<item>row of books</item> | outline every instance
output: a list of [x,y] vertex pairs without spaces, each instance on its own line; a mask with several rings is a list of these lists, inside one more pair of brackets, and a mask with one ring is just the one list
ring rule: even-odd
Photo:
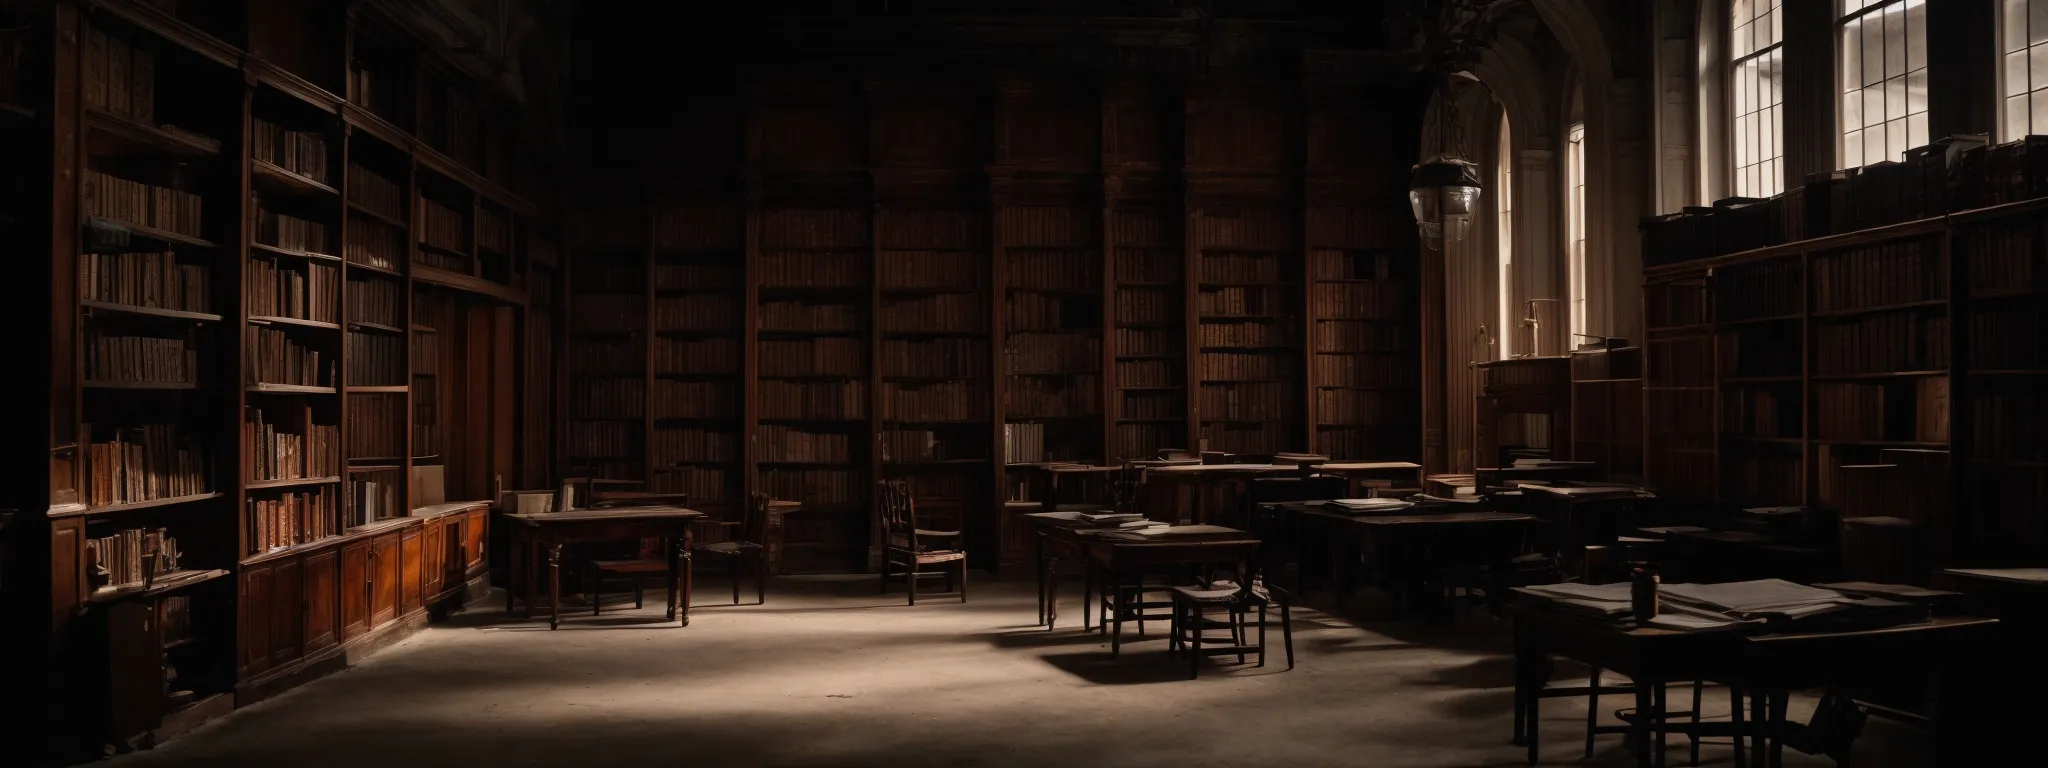
[[2001,461],[2048,462],[2048,405],[2039,391],[2029,391],[2023,386],[2005,386],[1974,393],[1969,402],[1973,432],[1971,446],[1974,456]]
[[1008,463],[1032,463],[1046,461],[1045,425],[1036,423],[1011,423],[1003,426],[1004,460]]
[[[622,375],[641,376],[644,371],[644,345],[639,339],[599,338],[580,338],[567,347],[568,370],[583,375]],[[665,347],[657,346],[657,353]]]
[[1093,252],[1011,248],[1008,253],[1005,275],[1009,289],[1085,292],[1098,290],[1100,260]]
[[347,168],[348,201],[373,213],[401,222],[406,220],[407,198],[401,185],[359,164],[351,162]]
[[346,241],[343,255],[346,262],[397,272],[406,260],[407,248],[401,231],[374,220],[351,218],[346,223]]
[[1767,324],[1744,324],[1719,333],[1715,336],[1720,358],[1719,365],[1722,377],[1730,378],[1795,377],[1802,375],[1804,345],[1796,341],[1796,335],[1788,329]]
[[502,255],[511,255],[513,240],[513,226],[510,214],[491,207],[485,206],[478,209],[475,235],[479,249]]
[[397,472],[379,472],[354,476],[350,482],[350,493],[353,501],[348,520],[348,527],[358,527],[380,520],[406,516],[411,510],[401,501],[402,479]]
[[1419,411],[1419,404],[1415,393],[1406,391],[1391,392],[1324,389],[1317,392],[1318,421],[1325,424],[1354,424],[1363,425],[1411,423]]
[[734,497],[728,479],[731,474],[726,468],[685,466],[663,468],[653,473],[651,488],[657,493],[684,493],[695,503],[728,501]]
[[1114,299],[1115,321],[1120,324],[1154,324],[1177,323],[1181,318],[1182,299],[1177,289],[1144,287],[1134,288],[1119,288]]
[[1796,387],[1730,389],[1722,392],[1722,431],[1723,435],[1762,438],[1800,438],[1803,432],[1800,417],[1802,412]]
[[943,499],[968,499],[979,495],[980,482],[972,475],[960,473],[942,473],[918,472],[902,478],[913,498],[917,499],[922,506]]
[[1648,354],[1647,387],[1698,386],[1713,386],[1715,373],[1713,337],[1701,335],[1667,340],[1652,340],[1648,342]]
[[2043,335],[2048,329],[2044,324],[2044,308],[2037,300],[2021,303],[2006,303],[1975,308],[1969,313],[1966,332],[1970,366],[1977,370],[2022,370],[2048,367],[2048,345],[2043,344]]
[[881,431],[878,443],[882,461],[904,463],[980,459],[985,455],[985,449],[974,442],[949,439],[947,434],[931,430],[891,429]]
[[572,421],[566,425],[565,449],[571,457],[605,458],[614,459],[641,456],[641,425],[627,422],[609,421]]
[[1646,328],[1653,330],[1686,327],[1710,322],[1710,296],[1705,280],[1696,276],[1682,276],[1668,281],[1651,283],[1644,286],[1644,307]]
[[1206,384],[1201,387],[1198,397],[1203,420],[1242,420],[1261,421],[1286,419],[1293,411],[1298,398],[1290,395],[1290,388],[1280,384]]
[[787,252],[763,251],[753,263],[759,284],[765,288],[858,288],[870,284],[869,264],[865,253],[857,251],[839,253],[817,252]]
[[348,363],[345,382],[351,386],[401,386],[407,384],[409,354],[403,337],[384,333],[350,331],[346,337]]
[[390,327],[402,327],[401,314],[405,299],[401,284],[385,280],[352,279],[347,284],[348,317],[351,321],[373,323]]
[[337,494],[324,487],[307,491],[283,493],[275,497],[248,499],[248,528],[252,555],[314,542],[339,534],[340,511]]
[[645,331],[645,303],[639,295],[607,296],[603,301],[573,301],[570,307],[572,329],[582,333],[640,333]]
[[953,338],[924,340],[886,340],[882,342],[880,364],[882,373],[886,376],[917,377],[967,377],[987,375],[988,368],[987,343],[977,339]]
[[1285,449],[1289,442],[1286,428],[1280,422],[1247,423],[1237,422],[1209,422],[1201,426],[1201,438],[1205,450],[1218,451],[1235,454],[1263,454],[1279,452]]
[[1176,330],[1163,328],[1149,329],[1117,328],[1112,333],[1117,355],[1167,355],[1178,356],[1185,353],[1181,334]]
[[[697,339],[677,339],[664,337],[656,340],[654,348],[654,370],[658,373],[701,374],[737,374],[740,369],[741,346],[739,339],[728,337]],[[578,344],[587,344],[594,340],[580,340]],[[637,354],[636,348],[627,354]]]
[[781,425],[761,425],[757,427],[754,443],[759,447],[758,461],[796,463],[846,463],[853,460],[852,436],[843,432],[817,432]]
[[[1883,373],[1907,371],[1946,370],[1950,361],[1948,317],[1937,312],[1894,312],[1872,315],[1862,315],[1847,321],[1818,323],[1815,327],[1817,373],[1824,375]],[[1781,343],[1777,346],[1787,348],[1786,357],[1799,351],[1797,343]],[[1796,372],[1795,362],[1786,369]]]
[[1179,392],[1121,392],[1121,404],[1116,415],[1123,419],[1178,419],[1187,417],[1187,410],[1184,396]]
[[1222,352],[1205,352],[1199,357],[1201,379],[1205,381],[1268,381],[1286,378],[1294,372],[1294,362],[1289,353],[1261,354]]
[[953,252],[983,247],[990,241],[987,217],[984,213],[970,209],[942,210],[911,210],[891,209],[879,212],[878,221],[880,247],[887,251],[939,250]]
[[243,428],[243,441],[249,448],[244,457],[244,473],[251,481],[267,481],[338,476],[341,463],[340,431],[338,426],[308,423],[296,431],[289,431],[267,418],[261,407],[249,407],[246,412]]
[[340,320],[335,298],[341,279],[340,268],[325,264],[313,263],[286,265],[270,258],[251,258],[245,276],[248,315],[292,318],[332,323]]
[[1419,370],[1410,357],[1396,355],[1316,355],[1313,360],[1313,380],[1317,386],[1348,387],[1386,387],[1411,388],[1418,385]]
[[251,157],[320,183],[327,183],[329,176],[329,155],[325,136],[318,132],[293,130],[260,118],[253,118],[251,134]]
[[1822,255],[1815,260],[1813,272],[1815,311],[1835,311],[1889,306],[1907,303],[1945,300],[1948,295],[1948,260],[1942,251],[1940,239],[1930,238],[1904,242],[1887,243]]
[[[654,288],[664,291],[738,291],[742,284],[740,264],[730,261],[691,260],[681,263],[657,263],[654,267]],[[633,273],[638,271],[626,266],[603,265],[614,273],[603,277],[600,284],[623,287],[628,284],[617,279],[617,272]]]
[[[1722,471],[1722,495],[1724,499],[1747,506],[1775,506],[1798,505],[1804,497],[1805,488],[1802,459],[1797,451],[1773,451],[1766,452],[1725,454],[1721,457]],[[1693,459],[1694,464],[1708,465],[1712,463]]]
[[283,329],[253,324],[247,328],[245,345],[249,356],[248,373],[251,383],[315,386],[335,386],[334,357],[300,342]]
[[1411,326],[1391,323],[1342,320],[1322,320],[1315,325],[1315,352],[1357,353],[1389,352],[1410,349],[1416,345],[1417,335]]
[[123,528],[110,535],[88,539],[84,547],[88,574],[96,574],[88,579],[96,588],[119,587],[143,583],[152,576],[177,570],[181,554],[176,537],[168,535],[167,528]]
[[1209,284],[1254,284],[1283,282],[1286,278],[1282,273],[1283,259],[1286,254],[1280,252],[1260,253],[1222,253],[1204,252],[1200,258],[1200,268],[1201,282]]
[[1416,289],[1413,283],[1394,281],[1364,283],[1317,283],[1311,287],[1310,310],[1314,317],[1325,319],[1373,320],[1404,320],[1412,311]]
[[884,251],[879,258],[880,281],[885,290],[955,290],[974,291],[984,289],[987,279],[983,267],[988,257],[984,254],[953,251]]
[[1964,247],[1968,280],[1972,295],[1992,295],[2040,288],[2039,280],[2044,273],[2042,265],[2042,223],[2029,222],[2024,224],[1980,227],[1969,231],[1966,238],[1960,241]]
[[[662,379],[656,381],[650,406],[654,419],[683,418],[731,418],[738,414],[739,403],[732,383],[720,381],[681,381]],[[774,382],[763,382],[762,386],[765,393]]]
[[1406,261],[1412,258],[1412,251],[1356,249],[1331,249],[1319,248],[1312,251],[1309,259],[1311,279],[1319,281],[1332,280],[1357,280],[1388,281],[1394,279],[1394,263],[1397,258]]
[[1214,289],[1203,289],[1198,296],[1198,312],[1204,316],[1260,316],[1289,314],[1292,305],[1283,289],[1272,287],[1227,287]]
[[96,26],[88,26],[85,35],[80,89],[86,108],[96,109],[155,128],[154,98],[157,69],[155,56],[149,48],[132,44],[117,34]]
[[696,255],[720,251],[738,251],[745,236],[745,218],[737,207],[728,205],[655,205],[651,217],[653,243],[657,251],[684,252]]
[[1139,247],[1119,247],[1114,254],[1114,273],[1116,280],[1122,283],[1163,284],[1175,283],[1180,281],[1183,252],[1178,249],[1151,249]]
[[1115,366],[1116,374],[1115,385],[1119,387],[1159,387],[1180,386],[1184,383],[1180,376],[1180,365],[1164,360],[1119,360]]
[[[573,288],[578,293],[603,293],[642,294],[645,286],[643,278],[644,272],[638,264],[624,264],[610,263],[589,259],[578,263],[573,271]],[[602,301],[611,301],[614,297],[604,297]]]
[[1118,424],[1115,428],[1113,442],[1113,455],[1126,459],[1140,459],[1155,456],[1159,451],[1169,448],[1184,448],[1188,443],[1183,437],[1182,427],[1175,425],[1143,424]]
[[254,209],[251,217],[252,237],[256,243],[290,251],[324,254],[330,253],[329,236],[326,224],[281,213],[272,209],[258,196],[253,203]]
[[413,340],[410,353],[413,376],[435,376],[439,374],[438,334],[427,330],[415,330],[410,333]]
[[81,255],[82,299],[148,308],[200,312],[212,312],[210,296],[210,271],[206,265],[181,263],[174,252],[151,252],[147,253],[85,253]]
[[854,420],[867,418],[868,412],[868,394],[866,382],[861,380],[823,382],[763,381],[758,384],[759,401],[757,411],[762,419],[809,420]]
[[971,294],[941,294],[904,299],[895,297],[885,298],[878,320],[884,333],[929,331],[937,329],[959,333],[981,333],[987,328],[988,314],[980,296]]
[[816,304],[794,301],[771,301],[760,304],[759,327],[764,331],[858,331],[864,326],[860,307],[846,304]]
[[730,294],[692,294],[686,296],[657,298],[653,306],[655,327],[659,330],[679,330],[738,329],[744,314],[738,297]]
[[427,99],[420,111],[420,136],[431,146],[467,168],[482,171],[482,114],[479,105],[466,94],[466,90],[444,83],[430,83],[425,87]]
[[865,471],[849,469],[809,469],[763,468],[759,473],[759,490],[776,499],[792,499],[808,506],[818,506],[867,503],[871,497],[865,478]]
[[87,448],[88,503],[95,506],[130,503],[200,494],[210,492],[210,465],[204,441],[182,432],[177,425],[161,423],[106,429],[104,438],[96,437]]
[[649,445],[649,454],[657,465],[669,465],[690,462],[719,462],[736,461],[740,454],[737,435],[731,432],[694,428],[660,428],[653,431]]
[[349,458],[397,459],[405,453],[406,395],[401,393],[352,393],[347,396],[348,422],[344,435]]
[[418,196],[419,224],[418,241],[424,245],[454,251],[464,251],[468,236],[467,217],[461,212],[430,198]]
[[846,337],[824,337],[798,340],[784,340],[764,339],[759,342],[759,373],[763,377],[839,375],[853,376],[865,374],[867,367],[868,345],[865,339]]
[[198,382],[198,349],[189,331],[172,331],[175,335],[162,336],[118,335],[96,328],[88,328],[84,342],[86,378],[89,382],[110,383],[191,384]]
[[1007,327],[1013,331],[1085,330],[1099,324],[1101,318],[1090,298],[1030,292],[1011,292],[1004,306]]
[[1012,375],[1025,374],[1072,374],[1092,373],[1100,369],[1100,339],[1080,332],[1068,333],[1018,333],[1010,335],[1004,350],[1007,369]]
[[886,421],[900,421],[925,423],[973,421],[987,418],[986,395],[978,381],[943,381],[917,384],[885,382],[881,392],[881,418]]
[[155,228],[190,237],[201,237],[203,201],[199,195],[175,188],[156,186],[89,169],[85,172],[82,194],[86,215]]
[[1010,418],[1051,418],[1090,415],[1099,413],[1099,395],[1096,376],[1088,374],[1080,374],[1060,378],[1014,377],[1004,391],[1004,414]]
[[1291,344],[1291,334],[1282,326],[1263,323],[1203,323],[1198,326],[1198,343],[1204,347],[1279,347]]
[[1816,423],[1821,440],[1865,441],[1904,440],[1926,442],[1945,442],[1948,438],[1948,412],[1949,383],[1946,377],[1925,376],[1881,383],[1839,382],[1816,382],[1813,386]]
[[412,456],[417,457],[437,456],[441,452],[439,408],[439,389],[431,381],[421,384],[416,383],[410,391],[413,409]]
[[1318,427],[1313,452],[1341,459],[1348,458],[1370,459],[1393,456],[1413,455],[1421,428],[1410,423],[1405,424],[1376,425],[1367,427],[1343,425]]

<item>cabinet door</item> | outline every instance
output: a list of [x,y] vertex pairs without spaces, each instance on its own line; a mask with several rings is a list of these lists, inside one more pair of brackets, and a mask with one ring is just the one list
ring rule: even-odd
[[337,550],[330,550],[306,556],[301,566],[301,578],[304,612],[302,634],[305,654],[313,654],[338,643],[338,572],[339,554]]
[[241,575],[238,666],[238,679],[247,680],[270,669],[273,646],[271,639],[272,624],[269,618],[274,597],[272,589],[273,565],[267,563],[246,568]]
[[369,561],[370,547],[369,542],[357,542],[345,546],[341,551],[339,600],[342,620],[342,638],[344,642],[366,633],[370,627],[369,592],[370,565]]
[[421,608],[422,570],[422,534],[420,528],[411,528],[401,534],[399,548],[400,565],[399,570],[399,615],[408,615]]
[[398,538],[396,532],[377,536],[372,540],[370,558],[370,622],[373,627],[381,626],[397,618],[398,572]]
[[421,564],[422,578],[422,591],[426,600],[433,600],[439,596],[445,582],[445,558],[442,548],[444,523],[439,520],[430,520],[423,525],[422,560]]
[[107,667],[109,735],[118,738],[128,738],[158,727],[161,723],[165,693],[164,652],[155,614],[157,610],[154,601],[125,601],[107,607],[108,653]]
[[282,666],[301,657],[301,630],[304,608],[301,586],[301,562],[295,557],[278,562],[273,568],[268,620],[271,624],[270,635],[270,652],[273,665]]
[[487,517],[488,510],[480,509],[469,512],[466,516],[463,526],[464,533],[465,575],[469,577],[479,576],[486,567]]

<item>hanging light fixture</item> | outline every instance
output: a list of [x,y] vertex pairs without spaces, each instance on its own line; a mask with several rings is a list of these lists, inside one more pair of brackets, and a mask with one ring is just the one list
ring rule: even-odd
[[1446,243],[1462,241],[1469,229],[1483,191],[1477,164],[1465,159],[1455,86],[1476,59],[1479,48],[1484,46],[1491,30],[1485,19],[1493,4],[1488,0],[1443,0],[1437,3],[1424,3],[1436,12],[1436,33],[1431,68],[1438,82],[1437,92],[1442,100],[1437,111],[1437,153],[1413,168],[1408,195],[1421,238],[1431,249],[1442,249]]

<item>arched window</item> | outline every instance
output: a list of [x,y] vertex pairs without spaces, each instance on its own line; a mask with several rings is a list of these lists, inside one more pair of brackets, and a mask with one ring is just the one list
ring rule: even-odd
[[1497,254],[1497,323],[1495,334],[1497,359],[1507,359],[1513,355],[1512,340],[1518,323],[1512,310],[1512,285],[1513,229],[1512,224],[1514,159],[1511,148],[1511,136],[1509,118],[1503,109],[1499,129],[1499,137],[1497,151],[1497,165],[1494,184],[1497,214],[1496,236]]
[[1731,101],[1733,109],[1732,139],[1733,149],[1733,190],[1737,196],[1763,198],[1783,191],[1783,63],[1782,0],[1732,0],[1729,44]]
[[2001,141],[2016,140],[2028,135],[2048,133],[2048,0],[2002,0],[2000,46]]
[[1897,159],[1907,149],[1928,143],[1928,81],[1926,31],[1926,0],[1840,0],[1839,13],[1842,100],[1840,107],[1841,139],[1840,150],[1841,166],[1850,167]]
[[1564,349],[1575,347],[1578,334],[1586,333],[1588,285],[1586,263],[1586,245],[1587,237],[1585,124],[1576,122],[1568,129],[1566,166],[1567,214],[1569,325]]

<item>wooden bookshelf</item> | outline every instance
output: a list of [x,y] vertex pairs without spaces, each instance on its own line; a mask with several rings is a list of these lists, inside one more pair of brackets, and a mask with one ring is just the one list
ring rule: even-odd
[[905,479],[921,504],[965,516],[969,507],[978,512],[986,508],[991,468],[989,308],[989,238],[986,213],[980,209],[892,211],[886,199],[877,215],[879,313],[877,371],[877,459],[883,479]]
[[[347,649],[365,649],[424,620],[427,606],[472,595],[484,585],[486,521],[480,509],[414,517],[414,424],[417,338],[410,305],[421,232],[415,207],[420,196],[463,202],[462,250],[480,300],[524,306],[530,231],[543,216],[532,202],[506,191],[507,168],[491,169],[484,151],[467,166],[416,146],[414,135],[438,113],[354,93],[352,43],[393,82],[409,82],[445,55],[418,48],[380,8],[336,4],[310,13],[274,4],[108,2],[59,3],[37,27],[40,82],[60,163],[50,192],[54,258],[49,504],[53,647],[93,647],[83,632],[104,617],[139,633],[164,631],[151,655],[111,659],[120,669],[169,668],[178,674],[105,698],[89,670],[60,665],[68,684],[51,737],[55,751],[95,755],[106,741],[169,737],[205,719],[347,664]],[[145,589],[98,583],[87,556],[131,530],[176,540],[178,567]],[[478,145],[503,144],[510,123],[475,122]],[[536,421],[527,438],[549,446],[555,423]],[[452,82],[480,102],[500,99],[459,79]],[[478,220],[499,222],[504,236],[474,232]]]
[[1188,449],[1195,444],[1189,440],[1187,312],[1186,253],[1180,242],[1182,218],[1179,209],[1136,207],[1142,198],[1121,198],[1120,207],[1111,211],[1111,238],[1114,296],[1112,342],[1114,359],[1111,405],[1115,422],[1109,452],[1113,461],[1145,460],[1166,449]]
[[1199,388],[1195,407],[1200,423],[1199,441],[1201,450],[1256,455],[1283,452],[1305,444],[1304,412],[1296,394],[1301,391],[1302,261],[1297,245],[1298,227],[1281,207],[1239,208],[1218,206],[1200,210],[1190,218],[1190,238],[1198,257],[1194,279],[1197,323],[1190,345],[1195,351]]
[[569,273],[570,304],[567,327],[571,353],[567,360],[563,466],[570,476],[645,481],[649,376],[648,357],[651,241],[646,213],[638,199],[584,210],[578,218],[574,268]]
[[[742,447],[746,438],[740,417],[747,286],[744,215],[737,206],[715,201],[707,204],[672,199],[654,205],[651,355],[649,460],[653,491],[688,493],[692,503],[732,509],[747,497]],[[697,408],[695,400],[725,405],[715,410]]]

